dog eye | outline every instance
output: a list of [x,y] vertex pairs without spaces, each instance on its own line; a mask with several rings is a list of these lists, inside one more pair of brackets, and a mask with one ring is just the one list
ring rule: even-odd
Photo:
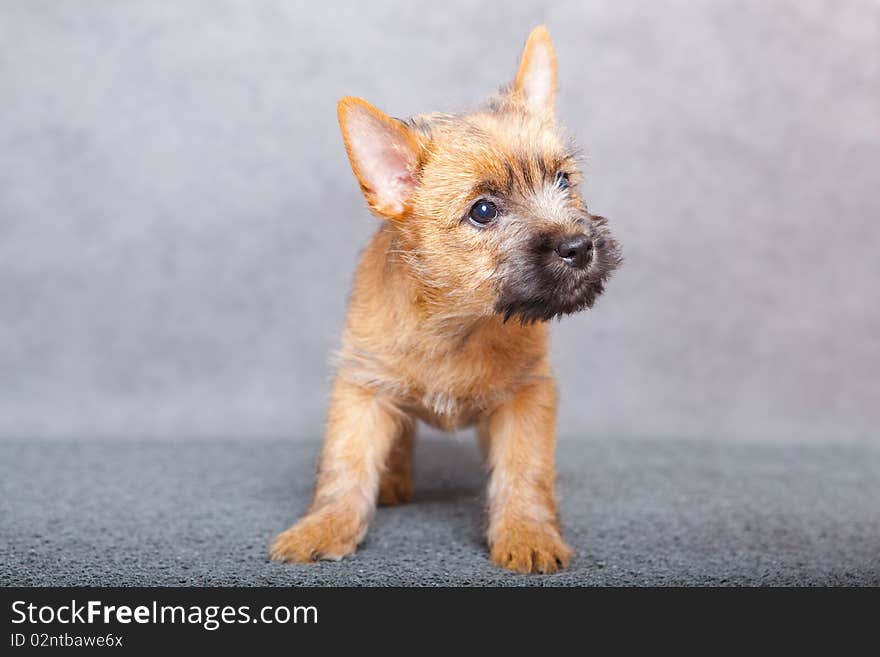
[[570,188],[570,178],[568,173],[560,172],[556,174],[555,186],[563,190]]
[[483,225],[487,224],[497,217],[498,213],[498,209],[494,202],[482,199],[473,204],[468,216],[471,221],[478,224]]

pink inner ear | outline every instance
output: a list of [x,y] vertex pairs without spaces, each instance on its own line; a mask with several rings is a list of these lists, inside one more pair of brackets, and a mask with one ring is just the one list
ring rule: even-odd
[[356,116],[352,116],[349,126],[349,141],[358,164],[358,172],[363,181],[372,191],[374,197],[370,202],[376,207],[395,213],[402,211],[415,183],[411,171],[415,164],[415,157],[402,135],[387,126],[380,120],[366,112],[358,112]]
[[552,52],[546,44],[541,43],[534,46],[528,68],[522,82],[522,90],[528,105],[535,110],[543,110],[551,108],[554,83],[554,68]]
[[406,181],[412,182],[413,178],[410,172],[410,161],[405,154],[393,146],[384,148],[381,156],[383,161],[383,165],[390,175],[391,182],[396,185],[402,184]]
[[404,199],[409,196],[415,184],[415,181],[411,174],[407,173],[407,174],[396,175],[391,182],[392,186],[401,193],[405,194]]

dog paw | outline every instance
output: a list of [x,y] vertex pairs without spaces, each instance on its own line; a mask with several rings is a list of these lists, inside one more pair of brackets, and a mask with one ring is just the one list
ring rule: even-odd
[[549,524],[544,525],[524,523],[516,523],[497,532],[497,536],[491,547],[491,560],[496,565],[509,570],[521,573],[533,573],[550,574],[568,566],[573,551],[566,545],[556,528]]
[[275,537],[270,546],[270,557],[273,562],[314,562],[322,560],[337,561],[355,552],[357,545],[357,533],[350,520],[335,514],[317,512],[306,516],[294,525]]
[[404,504],[411,502],[414,494],[414,489],[411,477],[400,475],[392,475],[389,473],[384,475],[380,483],[378,498],[379,504],[385,506],[392,506]]

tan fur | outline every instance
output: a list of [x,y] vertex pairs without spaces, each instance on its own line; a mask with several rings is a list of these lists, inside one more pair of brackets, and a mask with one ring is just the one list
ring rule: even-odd
[[[364,252],[356,273],[331,403],[326,440],[313,503],[306,516],[276,538],[271,547],[271,558],[281,561],[335,560],[353,552],[364,536],[378,498],[384,505],[408,502],[413,496],[411,461],[416,418],[449,432],[476,423],[490,472],[488,540],[493,563],[515,571],[549,573],[567,565],[571,552],[562,539],[554,495],[555,387],[547,358],[547,323],[507,321],[496,309],[499,279],[506,255],[539,231],[555,234],[572,230],[576,223],[570,210],[584,205],[574,187],[580,178],[551,112],[556,88],[555,56],[545,28],[537,28],[528,40],[514,84],[486,110],[467,115],[422,115],[406,123],[389,118],[363,100],[343,99],[338,115],[352,167],[373,212],[386,219]],[[503,189],[511,211],[506,232],[494,234],[464,225],[462,218],[487,189]],[[526,80],[551,81],[548,106],[530,104],[524,84]],[[558,171],[570,172],[572,187],[563,204],[554,188],[541,180]],[[529,71],[536,47],[540,61],[552,64],[552,70]],[[386,164],[393,170],[393,180],[377,177]],[[385,140],[390,151],[375,152],[375,139]],[[378,162],[378,170],[363,170],[366,161]]]
[[382,473],[379,486],[379,503],[386,506],[392,506],[411,502],[414,493],[412,471],[412,463],[415,433],[415,424],[409,421],[405,426],[398,439],[392,447],[387,462],[385,471]]

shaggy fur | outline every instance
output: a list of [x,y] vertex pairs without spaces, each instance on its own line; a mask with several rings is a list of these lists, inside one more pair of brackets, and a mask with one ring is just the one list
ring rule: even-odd
[[[590,215],[577,187],[581,177],[574,154],[555,120],[556,58],[547,30],[539,26],[529,36],[514,83],[490,101],[485,109],[465,115],[427,114],[404,121],[390,118],[362,99],[346,98],[339,103],[339,120],[351,166],[371,210],[384,221],[364,253],[357,270],[330,408],[327,433],[314,499],[307,515],[272,542],[271,557],[282,562],[338,559],[353,552],[365,534],[376,503],[397,504],[412,499],[411,459],[416,419],[448,431],[476,424],[490,472],[488,542],[494,564],[521,572],[552,572],[567,564],[571,553],[560,533],[554,494],[555,387],[547,355],[547,320],[591,307],[621,258],[604,218]],[[558,250],[570,238],[589,239],[575,265]],[[493,203],[498,215],[484,223],[474,219],[472,209],[477,201]]]

